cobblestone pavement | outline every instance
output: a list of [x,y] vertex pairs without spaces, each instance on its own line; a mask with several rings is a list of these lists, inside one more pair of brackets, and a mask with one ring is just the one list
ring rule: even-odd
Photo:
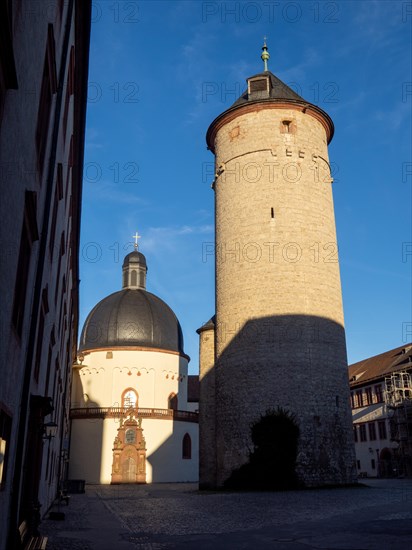
[[87,486],[85,495],[72,495],[70,505],[63,504],[60,508],[66,516],[64,521],[45,520],[41,526],[41,533],[49,536],[48,550],[131,550],[196,549],[200,550],[241,549],[305,550],[312,549],[400,550],[412,548],[412,480],[389,480],[365,480],[359,487],[268,493],[198,492],[196,484],[171,484],[99,486]]

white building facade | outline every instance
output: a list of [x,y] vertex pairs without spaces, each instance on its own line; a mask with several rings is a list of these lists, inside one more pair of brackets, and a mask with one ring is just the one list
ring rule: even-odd
[[359,477],[392,477],[412,475],[412,345],[408,344],[349,366],[350,387],[357,470]]
[[88,483],[137,483],[198,481],[198,415],[188,403],[188,357],[184,354],[182,333],[178,320],[170,308],[156,296],[146,291],[146,261],[144,255],[136,250],[125,258],[123,266],[123,289],[107,297],[97,304],[86,320],[80,340],[79,364],[74,365],[71,413],[71,436],[69,478],[83,479]]
[[380,475],[378,466],[383,452],[383,462],[386,456],[391,456],[391,448],[397,447],[390,439],[389,427],[385,409],[385,405],[383,397],[384,387],[382,381],[379,383],[374,383],[366,385],[351,392],[351,400],[352,408],[355,446],[357,470],[359,477],[377,477]]

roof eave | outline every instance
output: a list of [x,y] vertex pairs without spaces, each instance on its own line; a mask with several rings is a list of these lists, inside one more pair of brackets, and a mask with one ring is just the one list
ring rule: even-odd
[[119,351],[142,351],[162,353],[180,356],[190,362],[190,356],[181,351],[173,350],[165,348],[159,348],[153,347],[149,345],[141,345],[130,343],[130,345],[122,344],[124,345],[112,344],[108,343],[100,346],[92,347],[79,348],[78,353],[85,356],[91,353],[96,352]]
[[213,120],[208,129],[206,136],[207,148],[214,153],[214,139],[217,129],[225,118],[238,111],[245,110],[251,106],[260,105],[289,105],[295,107],[301,108],[302,112],[311,111],[319,116],[323,120],[325,129],[327,136],[327,143],[330,143],[334,134],[334,125],[330,116],[322,109],[304,100],[281,98],[269,98],[263,99],[250,100],[239,105],[233,105]]

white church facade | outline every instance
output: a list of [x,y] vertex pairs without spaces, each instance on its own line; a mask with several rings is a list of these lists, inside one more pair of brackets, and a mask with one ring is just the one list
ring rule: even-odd
[[192,403],[188,403],[188,356],[184,353],[182,331],[178,320],[167,304],[146,289],[147,260],[136,248],[127,255],[123,264],[123,288],[100,301],[93,309],[85,321],[80,340],[78,364],[74,365],[71,410],[71,431],[69,479],[83,479],[88,483],[105,484],[198,481],[198,415]]

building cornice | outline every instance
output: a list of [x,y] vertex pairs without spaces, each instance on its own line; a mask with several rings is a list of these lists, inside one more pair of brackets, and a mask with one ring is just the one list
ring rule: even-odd
[[183,353],[177,351],[158,348],[147,347],[135,346],[115,346],[111,347],[107,346],[108,347],[98,347],[78,352],[84,356],[85,356],[91,353],[96,352],[104,352],[113,351],[111,352],[120,351],[140,351],[155,352],[169,354],[179,356],[185,359],[189,362],[191,357]]
[[80,408],[71,408],[70,413],[70,419],[84,419],[99,418],[103,419],[110,418],[127,418],[131,412],[138,418],[142,419],[147,418],[164,420],[183,421],[187,422],[198,423],[198,413],[191,411],[185,411],[170,409],[148,408],[142,408],[134,409],[122,407],[84,407]]
[[334,134],[334,125],[332,120],[327,113],[318,107],[307,102],[295,100],[278,100],[270,99],[264,100],[260,99],[232,107],[227,110],[217,117],[211,124],[207,132],[206,139],[208,149],[215,153],[214,143],[216,135],[219,129],[239,116],[250,113],[270,109],[290,109],[299,111],[310,115],[321,123],[325,130],[328,144],[331,142]]

